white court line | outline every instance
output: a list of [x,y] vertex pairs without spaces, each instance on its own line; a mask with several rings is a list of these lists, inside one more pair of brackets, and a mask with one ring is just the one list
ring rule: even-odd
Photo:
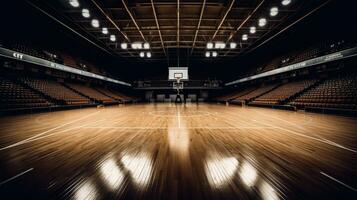
[[[76,128],[91,129],[168,129],[168,127],[144,127],[146,126],[140,127],[123,127],[105,126],[82,126]],[[198,127],[183,127],[186,129],[278,129],[275,127],[259,127],[255,126],[249,127],[236,127],[234,126],[230,127],[224,126],[226,127],[214,127],[204,126],[200,126]],[[180,127],[171,127],[174,129],[180,129]]]
[[355,192],[357,192],[357,189],[350,186],[346,184],[341,181],[340,181],[337,179],[321,171],[320,174],[325,175],[323,176],[327,177],[332,180],[342,185],[351,190]]
[[357,151],[353,149],[349,148],[339,144],[325,139],[321,139],[317,138],[307,135],[300,133],[287,129],[281,127],[273,126],[276,127],[278,129],[280,129],[291,133],[297,135],[311,139],[333,146],[346,150],[350,151],[354,153],[357,153]]
[[[297,131],[290,130],[285,128],[272,125],[268,124],[269,123],[259,122],[266,125],[271,125],[269,126],[274,127],[281,130],[292,133],[293,134],[304,137],[318,141],[326,144],[340,148],[346,150],[350,151],[354,153],[357,153],[357,151],[353,149],[349,148],[339,144],[326,139],[322,139],[316,138],[315,137],[300,133],[296,132]],[[276,118],[284,121],[286,121],[279,118]]]
[[0,186],[1,186],[19,177],[33,170],[35,168],[31,168],[14,176],[8,179],[1,182],[0,181]]
[[96,112],[95,112],[85,116],[73,121],[60,125],[43,132],[26,139],[22,140],[11,145],[0,148],[0,151],[8,149],[14,147],[18,146],[27,142],[30,140],[34,140],[33,139],[43,135],[59,128],[63,127],[67,125],[72,124],[79,121],[87,118],[100,112],[102,111],[98,111]]

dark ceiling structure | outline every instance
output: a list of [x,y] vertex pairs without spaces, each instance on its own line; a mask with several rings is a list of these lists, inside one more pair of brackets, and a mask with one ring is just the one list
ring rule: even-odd
[[[29,2],[72,30],[82,35],[85,39],[106,50],[123,58],[155,61],[165,62],[169,65],[179,65],[179,60],[191,60],[234,58],[254,48],[270,36],[282,30],[301,18],[328,2],[323,0],[309,1],[285,0],[232,0],[222,1],[214,0],[186,1],[178,0],[174,1],[166,0],[85,0],[55,0],[51,1],[43,0]],[[149,44],[149,49],[131,48],[133,43]],[[216,42],[223,43],[224,48],[214,49]],[[207,49],[209,42],[213,42],[213,49]],[[93,25],[93,19],[97,20],[98,24]],[[121,48],[126,44],[126,49]],[[146,56],[149,51],[150,57]],[[208,50],[209,58],[206,54]]]

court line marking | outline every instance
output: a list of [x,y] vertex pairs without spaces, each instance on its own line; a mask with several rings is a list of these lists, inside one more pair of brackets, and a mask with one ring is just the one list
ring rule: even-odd
[[273,126],[276,127],[278,129],[286,131],[291,133],[297,135],[308,138],[324,143],[333,146],[346,150],[350,151],[354,153],[357,153],[357,151],[353,149],[349,148],[334,142],[324,139],[314,138],[316,137],[311,136],[296,132],[292,130],[286,129],[281,127]]
[[[278,129],[275,127],[260,127],[256,126],[250,127],[213,127],[201,126],[203,127],[183,127],[185,128],[179,127],[172,127],[170,128],[183,129]],[[140,127],[123,127],[105,126],[83,126],[77,128],[90,129],[168,129],[168,127],[144,127],[146,126]]]
[[1,186],[19,177],[33,170],[35,168],[31,168],[14,176],[8,179],[1,182],[0,181],[0,186]]
[[32,140],[36,138],[52,131],[58,129],[67,125],[72,124],[81,120],[85,119],[98,113],[102,111],[97,111],[95,112],[90,114],[73,121],[57,126],[48,130],[35,135],[31,137],[20,141],[10,145],[0,148],[0,151],[8,149],[14,147],[18,146]]
[[357,189],[353,187],[348,185],[349,184],[346,184],[341,181],[340,181],[337,179],[321,171],[320,174],[321,174],[330,179],[342,185],[351,190],[355,192],[357,192]]
[[[344,146],[335,142],[333,142],[329,140],[323,138],[323,139],[318,138],[301,133],[291,130],[282,127],[274,126],[275,125],[271,126],[270,124],[271,127],[276,127],[278,129],[289,132],[293,134],[308,138],[333,146],[346,150],[350,151],[354,153],[357,153],[357,150],[352,149]],[[259,122],[266,125],[269,125],[269,124],[263,122]],[[281,120],[282,121],[286,121],[279,118],[276,118]],[[303,129],[307,130],[304,128],[303,128]]]

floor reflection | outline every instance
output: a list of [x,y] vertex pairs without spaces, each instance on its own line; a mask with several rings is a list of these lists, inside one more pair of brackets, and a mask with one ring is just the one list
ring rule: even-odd
[[242,181],[247,187],[251,187],[254,186],[257,180],[257,175],[258,177],[257,171],[252,164],[247,161],[243,161],[242,166],[240,170],[239,175]]
[[145,188],[148,184],[150,181],[152,173],[152,161],[150,157],[147,153],[142,153],[142,152],[135,155],[131,154],[126,154],[122,156],[121,161],[125,168],[125,169],[129,171],[133,181],[137,187],[138,186],[141,189]]
[[260,186],[260,193],[263,200],[279,200],[279,197],[275,188],[270,184],[268,182],[262,181],[261,185]]
[[95,186],[91,181],[87,180],[86,180],[78,186],[76,191],[75,192],[74,199],[77,200],[93,200],[97,199],[98,194],[97,190]]
[[106,185],[112,190],[116,190],[120,189],[121,186],[124,178],[124,175],[120,168],[118,166],[116,162],[113,158],[110,158],[106,160],[100,165],[100,170],[101,176]]
[[238,161],[235,157],[228,157],[226,158],[218,158],[220,159],[215,158],[207,161],[206,166],[206,172],[210,185],[214,187],[221,187],[232,179],[238,167],[239,162]]

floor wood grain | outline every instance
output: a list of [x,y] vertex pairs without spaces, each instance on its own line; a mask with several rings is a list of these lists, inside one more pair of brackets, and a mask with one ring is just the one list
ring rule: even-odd
[[0,117],[0,199],[173,199],[262,199],[267,200],[290,199],[356,199],[357,177],[357,118],[299,112],[294,112],[261,108],[218,105],[212,104],[188,104],[184,105],[166,104],[140,104],[136,105],[114,106],[99,109],[95,108],[5,117]]

